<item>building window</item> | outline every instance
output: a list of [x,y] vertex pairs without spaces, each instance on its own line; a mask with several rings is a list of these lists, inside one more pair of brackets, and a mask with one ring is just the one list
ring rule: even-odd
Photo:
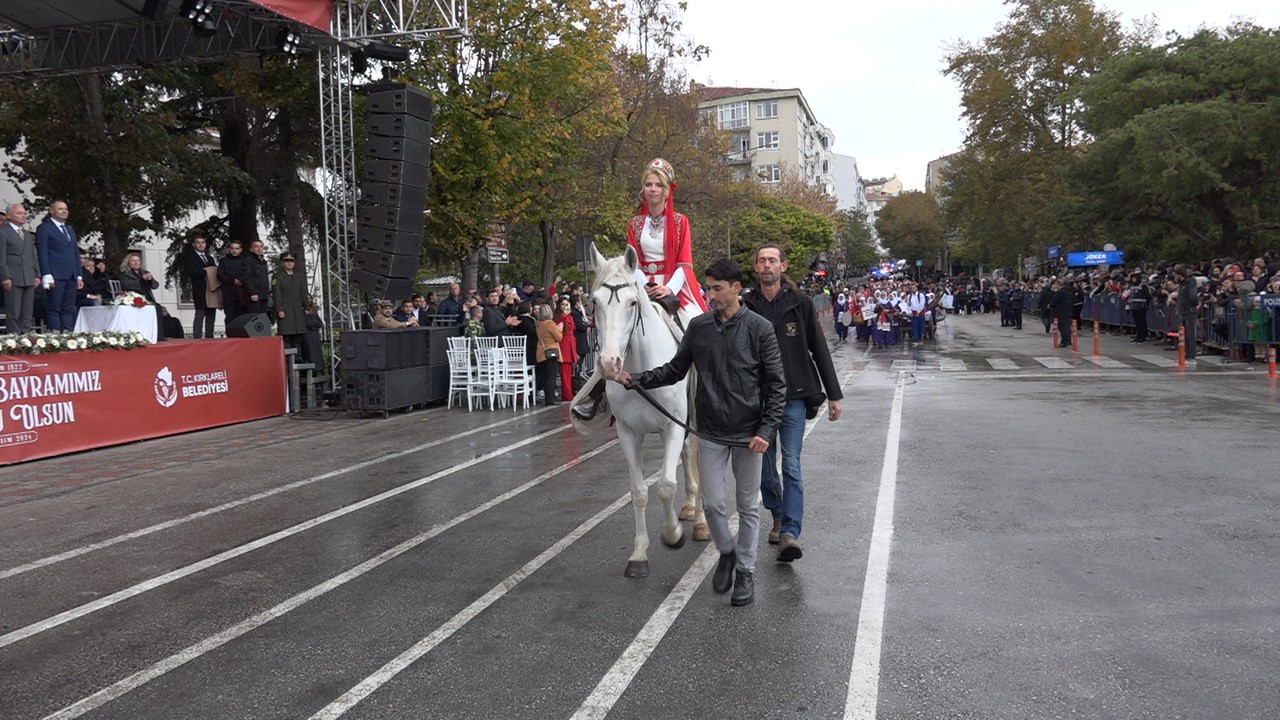
[[761,101],[756,104],[757,113],[756,115],[757,119],[775,118],[779,116],[777,100]]
[[761,182],[770,183],[781,182],[781,171],[779,165],[762,165],[757,170],[757,176]]
[[823,159],[822,166],[822,171],[824,174],[830,172],[829,167],[829,162]]
[[780,147],[779,138],[779,131],[772,131],[770,132],[758,132],[756,136],[758,149],[776,149]]
[[749,103],[746,101],[719,106],[719,125],[720,129],[732,129],[749,127]]

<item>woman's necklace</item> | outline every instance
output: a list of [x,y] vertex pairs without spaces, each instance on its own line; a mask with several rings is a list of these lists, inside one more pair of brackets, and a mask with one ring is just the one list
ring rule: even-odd
[[649,218],[649,234],[651,238],[657,238],[661,236],[664,230],[663,215],[656,216],[650,215]]

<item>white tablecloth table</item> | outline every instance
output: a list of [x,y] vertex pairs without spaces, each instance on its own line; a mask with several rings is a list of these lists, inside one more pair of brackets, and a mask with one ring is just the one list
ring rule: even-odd
[[152,305],[140,308],[124,306],[86,306],[79,308],[74,330],[78,332],[120,331],[125,332],[140,332],[149,342],[156,343],[158,335],[158,321],[156,308]]

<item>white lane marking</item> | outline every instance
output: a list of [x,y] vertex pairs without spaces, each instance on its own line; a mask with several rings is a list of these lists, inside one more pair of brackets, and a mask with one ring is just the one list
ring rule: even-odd
[[967,367],[964,361],[959,359],[939,358],[940,370],[944,372],[961,372],[967,370]]
[[1129,368],[1129,365],[1114,358],[1106,356],[1101,356],[1085,355],[1084,357],[1086,360],[1095,364],[1102,368],[1114,369]]
[[[687,571],[646,623],[631,644],[602,678],[593,691],[570,720],[603,720],[629,686],[640,669],[647,661],[690,599],[693,591],[713,568],[719,556],[714,544],[710,544]],[[825,415],[822,407],[816,417],[807,422],[804,434],[805,440]],[[839,381],[842,388],[847,384],[856,371],[850,371]],[[736,529],[737,517],[736,511],[730,518],[731,527]]]
[[1055,357],[1035,357],[1034,359],[1043,366],[1049,369],[1069,369],[1073,367],[1072,364],[1061,358]]
[[[0,579],[11,577],[131,540],[136,539],[270,497],[344,474],[364,469],[368,467],[448,443],[454,442],[455,438],[443,438],[331,471],[314,477],[298,481],[193,513],[40,559],[1,571]],[[513,418],[488,424],[468,432],[479,432],[515,421],[520,418]],[[533,412],[542,412],[545,408]]]
[[1142,361],[1158,367],[1165,368],[1175,367],[1177,364],[1176,358],[1163,355],[1156,355],[1144,354],[1142,355],[1132,355],[1134,359]]
[[876,720],[881,653],[887,590],[887,579],[893,530],[893,519],[905,378],[900,374],[896,387],[890,416],[879,489],[852,663],[846,697],[844,720]]
[[535,487],[567,470],[582,464],[587,460],[617,444],[619,440],[615,439],[484,503],[454,518],[404,542],[318,585],[199,642],[64,708],[48,716],[43,720],[71,720],[114,700],[179,667],[367,573],[452,528]]
[[914,372],[918,369],[916,361],[912,360],[896,360],[891,363],[890,372],[897,372],[902,371],[909,372]]
[[[709,543],[642,628],[633,641],[599,682],[593,691],[574,714],[570,720],[603,720],[625,691],[661,641],[707,575],[717,563],[719,555],[714,543]],[[731,525],[736,525],[737,517],[736,512],[731,518]]]
[[987,361],[994,370],[1017,370],[1018,368],[1017,364],[1012,360],[1007,358],[987,358]]
[[435,481],[442,478],[561,432],[572,429],[571,425],[564,425],[500,449],[483,454],[473,459],[322,515],[230,549],[195,563],[177,569],[50,617],[0,636],[0,649],[9,645],[154,589],[326,523]]
[[[331,720],[339,717],[454,634],[482,612],[496,602],[530,575],[549,562],[607,518],[632,502],[630,491],[593,516],[488,591],[426,637],[377,670],[327,706],[312,716],[310,720]],[[649,477],[645,483],[651,486],[660,475],[660,470]]]

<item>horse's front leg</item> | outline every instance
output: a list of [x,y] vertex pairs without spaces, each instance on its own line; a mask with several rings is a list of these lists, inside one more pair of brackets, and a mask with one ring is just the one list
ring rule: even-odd
[[657,485],[657,493],[662,503],[663,518],[662,541],[671,548],[680,548],[685,544],[686,538],[677,516],[675,505],[676,467],[679,462],[683,445],[683,431],[675,425],[670,425],[661,435],[664,445],[662,473]]
[[649,544],[645,515],[648,496],[648,489],[644,479],[641,456],[641,446],[644,438],[619,422],[616,429],[628,466],[635,526],[634,547],[623,574],[627,577],[637,578],[648,577],[649,567],[647,552]]
[[683,465],[685,478],[685,503],[680,514],[680,519],[694,519],[693,540],[706,542],[711,538],[703,507],[698,468],[699,438],[690,434],[684,441]]

